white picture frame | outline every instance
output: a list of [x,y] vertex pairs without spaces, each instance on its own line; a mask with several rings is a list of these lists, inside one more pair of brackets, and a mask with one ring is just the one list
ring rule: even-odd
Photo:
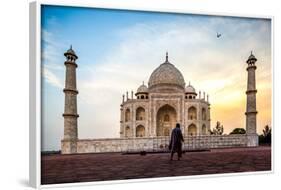
[[[151,9],[129,6],[126,7],[113,5],[109,6],[99,5],[95,3],[85,3],[73,1],[66,2],[64,1],[38,1],[30,3],[30,19],[29,17],[30,25],[29,37],[30,51],[30,77],[29,81],[30,87],[30,94],[29,99],[30,105],[29,116],[30,125],[29,136],[29,171],[30,185],[35,188],[76,186],[85,185],[89,185],[123,183],[127,182],[116,180],[118,181],[105,181],[81,183],[62,184],[46,185],[41,185],[41,119],[41,49],[41,26],[40,22],[41,18],[41,5],[48,5],[74,6],[92,8],[102,8],[126,10],[135,10],[159,12],[178,13],[200,14],[214,16],[228,16],[243,17],[260,18],[271,19],[271,29],[272,33],[271,36],[272,75],[273,80],[273,66],[274,68],[273,55],[274,50],[273,43],[273,38],[274,16],[256,15],[244,15],[236,14],[238,15],[223,13],[219,13],[199,12],[189,11],[185,9],[180,10],[162,9],[157,9],[151,8]],[[201,178],[203,177],[226,176],[255,174],[257,173],[268,174],[273,172],[274,164],[273,156],[274,144],[272,144],[272,154],[271,171],[254,172],[238,173],[197,176],[191,176],[177,177],[177,179]],[[152,179],[137,179],[129,180],[129,182],[138,182],[147,181],[164,180],[160,178],[156,178]],[[165,178],[165,180],[173,180],[176,178]],[[272,133],[274,134],[274,127],[272,128]],[[273,119],[272,120],[272,125],[274,126]],[[274,114],[272,112],[272,119]],[[274,141],[274,135],[273,136],[273,143]]]

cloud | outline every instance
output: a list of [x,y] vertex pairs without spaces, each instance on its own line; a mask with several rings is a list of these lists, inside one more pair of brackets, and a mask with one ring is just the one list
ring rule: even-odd
[[[226,40],[230,39],[216,39],[213,26],[203,27],[199,24],[195,24],[191,27],[184,21],[182,22],[137,24],[129,28],[123,29],[118,34],[123,38],[122,42],[115,47],[104,57],[102,62],[93,66],[90,76],[86,81],[79,81],[79,87],[81,92],[80,97],[88,104],[99,110],[96,114],[96,122],[97,126],[85,127],[89,118],[85,118],[85,122],[81,121],[80,133],[81,137],[107,137],[118,136],[119,129],[118,125],[119,121],[119,106],[121,102],[121,96],[127,91],[136,90],[143,80],[147,83],[150,75],[154,69],[160,65],[165,59],[165,51],[169,50],[170,60],[183,74],[187,84],[189,80],[197,89],[207,91],[210,95],[212,110],[217,109],[212,122],[212,126],[218,120],[222,121],[227,128],[226,133],[236,127],[244,127],[245,97],[246,83],[247,77],[245,60],[249,54],[249,50],[253,48],[257,49],[257,55],[262,48],[266,48],[260,38],[264,34],[257,29],[257,34],[253,32],[246,32],[252,27],[251,23],[228,22],[223,31],[230,33],[225,35],[232,36],[234,32],[242,31],[246,29],[245,35],[240,34],[231,40],[234,44]],[[238,108],[240,115],[240,119],[227,117],[222,113],[229,105],[229,114],[233,116],[233,114]],[[267,74],[270,69],[270,56],[261,58],[268,62],[262,66]],[[257,77],[258,82],[268,84],[268,76],[264,78]],[[111,133],[103,133],[102,130],[112,128]],[[264,93],[262,86],[260,86],[260,94]],[[244,121],[239,123],[232,121],[237,120]],[[216,25],[215,19],[211,21]],[[237,46],[242,47],[236,50]],[[260,30],[264,30],[263,25]],[[267,89],[266,93],[271,90]],[[106,119],[109,117],[113,119]]]
[[57,40],[55,35],[51,32],[43,28],[42,33],[42,44],[43,44],[41,56],[42,74],[44,80],[51,85],[55,86],[53,87],[63,88],[63,77],[64,69],[62,52],[64,45],[63,47],[62,43]]
[[42,68],[42,74],[47,82],[55,87],[62,88],[63,88],[63,83],[61,79],[62,78],[60,78],[53,73],[53,72],[46,68]]
[[[268,30],[268,23],[256,20],[226,19],[218,17],[211,18],[199,23],[194,19],[181,19],[164,22],[140,22],[124,28],[113,31],[120,39],[120,43],[111,46],[111,51],[105,53],[103,57],[99,57],[99,62],[91,65],[93,59],[92,55],[77,60],[77,85],[79,92],[78,98],[79,126],[79,138],[119,137],[120,104],[122,100],[122,95],[127,91],[136,90],[143,81],[147,84],[150,75],[165,59],[165,52],[169,51],[169,60],[183,73],[186,83],[190,81],[197,91],[206,91],[210,96],[211,105],[212,127],[216,121],[221,121],[226,128],[227,133],[236,127],[245,127],[245,95],[247,75],[245,61],[252,49],[259,60],[257,64],[258,109],[262,109],[258,116],[259,130],[267,123],[271,121],[270,112],[271,108],[270,100],[264,98],[271,95],[270,81],[271,75],[271,62],[270,43],[267,39],[270,34]],[[63,42],[56,40],[54,34],[46,32],[45,47],[43,54],[44,66],[43,76],[49,84],[59,88],[63,88],[64,75],[63,60]],[[217,28],[223,34],[222,38],[216,39]],[[63,107],[63,102],[59,102],[57,106]],[[85,65],[83,60],[90,64]]]

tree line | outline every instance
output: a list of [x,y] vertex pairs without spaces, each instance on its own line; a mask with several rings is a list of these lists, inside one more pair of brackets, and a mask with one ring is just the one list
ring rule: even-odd
[[[271,128],[267,125],[266,125],[263,130],[263,132],[260,136],[259,134],[259,144],[266,144],[270,145],[271,143]],[[217,121],[216,124],[216,125],[213,129],[209,130],[210,134],[213,135],[223,135],[224,129],[223,124],[222,126],[221,122]],[[233,134],[246,134],[246,130],[243,128],[236,128],[231,132],[229,133],[230,135]]]

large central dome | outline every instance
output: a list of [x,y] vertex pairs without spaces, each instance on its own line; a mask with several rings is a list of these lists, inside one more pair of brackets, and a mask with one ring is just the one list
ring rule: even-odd
[[150,88],[155,86],[158,85],[166,84],[167,85],[175,85],[180,87],[185,88],[185,83],[184,78],[180,71],[172,64],[168,61],[168,53],[166,53],[166,61],[153,71],[149,79],[148,86]]

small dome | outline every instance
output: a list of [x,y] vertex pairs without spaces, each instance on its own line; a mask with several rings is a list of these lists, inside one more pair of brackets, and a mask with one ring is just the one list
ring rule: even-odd
[[255,61],[253,62],[257,61],[256,57],[252,54],[252,50],[251,53],[251,54],[248,58],[247,63],[251,62],[249,61]]
[[149,79],[149,80],[148,84],[149,88],[156,85],[163,84],[176,85],[184,88],[185,84],[184,78],[180,71],[172,64],[168,61],[168,54],[166,54],[166,61],[153,71]]
[[76,55],[73,49],[69,49],[69,51],[68,49],[66,53]]
[[189,84],[185,89],[185,93],[196,94],[197,94],[194,87],[193,86]]
[[146,85],[142,84],[137,90],[137,94],[140,93],[148,93],[148,89]]
[[75,52],[72,48],[72,44],[70,47],[71,48],[67,50],[64,54],[65,56],[70,55],[75,56],[77,60],[78,57]]
[[248,59],[256,59],[254,55],[252,54],[251,54]]

